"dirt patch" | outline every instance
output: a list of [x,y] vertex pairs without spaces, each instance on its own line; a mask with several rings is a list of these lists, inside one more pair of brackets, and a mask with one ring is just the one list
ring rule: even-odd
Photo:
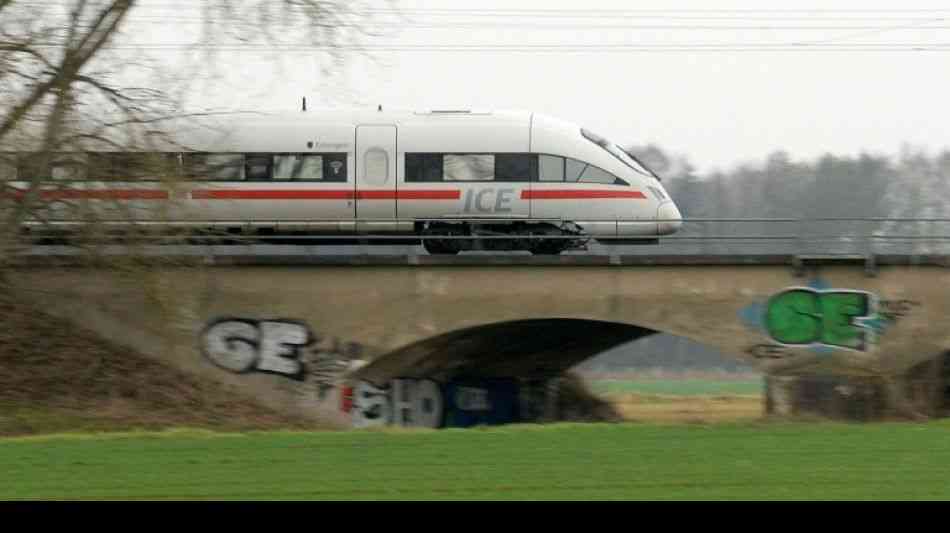
[[757,395],[745,396],[667,396],[632,394],[609,396],[615,409],[628,421],[671,423],[689,422],[704,423],[754,420],[764,418],[763,398]]
[[566,372],[561,380],[558,401],[558,421],[588,421],[592,422],[609,421],[615,422],[623,420],[623,415],[614,404],[592,392],[583,378],[571,372]]
[[50,316],[25,303],[0,299],[0,435],[18,435],[58,431],[144,428],[149,429],[182,426],[229,430],[295,428],[316,429],[313,422],[268,409],[222,384],[201,379],[124,348],[114,346],[106,340],[67,321]]

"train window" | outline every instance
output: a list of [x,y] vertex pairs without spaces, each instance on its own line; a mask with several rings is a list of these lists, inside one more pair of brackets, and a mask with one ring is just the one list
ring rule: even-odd
[[181,156],[182,174],[189,179],[203,179],[206,171],[205,154],[199,153],[192,153],[182,153]]
[[496,181],[509,181],[516,182],[537,181],[538,171],[538,156],[531,154],[496,154],[494,174]]
[[346,153],[338,153],[334,154],[323,154],[323,175],[325,180],[333,182],[346,182],[347,178]]
[[574,159],[569,158],[566,160],[565,171],[565,181],[570,182],[577,182],[582,174],[587,165],[587,164]]
[[539,177],[540,181],[551,181],[562,182],[565,178],[565,159],[562,157],[547,155],[539,155]]
[[205,160],[206,172],[206,179],[211,180],[234,181],[245,179],[244,154],[222,153],[206,154]]
[[614,184],[617,178],[611,174],[597,167],[588,164],[578,179],[578,183],[589,183],[610,184]]
[[309,154],[282,154],[280,155],[274,155],[272,167],[273,170],[272,179],[278,181],[323,180],[323,160],[322,156]]
[[110,180],[114,178],[113,164],[114,154],[108,153],[90,153],[88,156],[89,165],[88,166],[88,177],[92,180]]
[[147,154],[143,161],[143,166],[141,169],[143,179],[154,180],[164,178],[181,178],[182,153],[154,153],[152,154]]
[[48,177],[48,173],[41,167],[38,154],[24,154],[17,160],[17,175],[19,180],[41,180]]
[[603,170],[595,166],[573,159],[568,158],[566,162],[566,181],[570,182],[585,183],[592,183],[609,184],[626,186],[629,184],[610,173]]
[[621,147],[603,137],[589,130],[581,128],[581,135],[591,142],[599,146],[624,164],[640,174],[656,177],[655,173]]
[[346,159],[346,153],[337,154],[277,154],[272,156],[271,171],[272,179],[276,181],[322,181],[347,182]]
[[445,181],[489,181],[494,180],[495,160],[495,156],[488,154],[446,154],[443,158],[443,175]]
[[84,180],[87,175],[87,168],[88,162],[85,154],[71,154],[58,157],[54,159],[50,166],[50,175],[54,181],[69,181]]
[[158,179],[164,176],[173,176],[177,174],[177,154],[151,153],[120,153],[88,153],[88,179],[93,180],[104,180]]
[[268,154],[246,154],[244,161],[244,170],[247,181],[265,181],[271,179],[272,167],[273,162],[272,157]]
[[443,180],[443,155],[441,154],[405,153],[405,180],[408,182],[437,182]]

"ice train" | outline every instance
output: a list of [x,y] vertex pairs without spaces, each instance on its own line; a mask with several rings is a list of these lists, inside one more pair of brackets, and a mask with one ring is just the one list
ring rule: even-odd
[[[294,232],[312,235],[402,235],[420,239],[430,253],[454,253],[476,246],[555,254],[591,238],[601,241],[650,242],[679,230],[682,216],[658,178],[647,166],[616,144],[576,124],[529,111],[485,112],[467,110],[373,111],[315,111],[240,114],[218,121],[214,127],[193,127],[174,132],[183,147],[156,153],[179,181],[152,175],[123,175],[123,165],[142,155],[111,151],[77,153],[54,160],[48,169],[13,164],[13,180],[27,187],[29,178],[45,173],[64,184],[41,193],[47,199],[84,199],[102,206],[100,216],[120,224],[132,214],[143,222],[243,233],[272,234]],[[76,222],[64,214],[50,217],[62,225]],[[492,239],[465,239],[474,236],[488,236]]]

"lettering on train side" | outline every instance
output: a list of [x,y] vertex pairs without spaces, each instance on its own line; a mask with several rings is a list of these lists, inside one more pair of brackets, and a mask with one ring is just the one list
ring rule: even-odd
[[512,213],[511,201],[515,194],[514,188],[484,188],[477,190],[469,189],[465,194],[463,212],[468,213]]

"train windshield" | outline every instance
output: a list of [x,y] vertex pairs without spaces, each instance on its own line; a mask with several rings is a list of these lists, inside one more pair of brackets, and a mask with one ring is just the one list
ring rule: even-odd
[[638,173],[659,179],[659,177],[648,167],[618,145],[599,135],[586,129],[581,129],[582,135],[587,139],[602,148],[613,156]]

